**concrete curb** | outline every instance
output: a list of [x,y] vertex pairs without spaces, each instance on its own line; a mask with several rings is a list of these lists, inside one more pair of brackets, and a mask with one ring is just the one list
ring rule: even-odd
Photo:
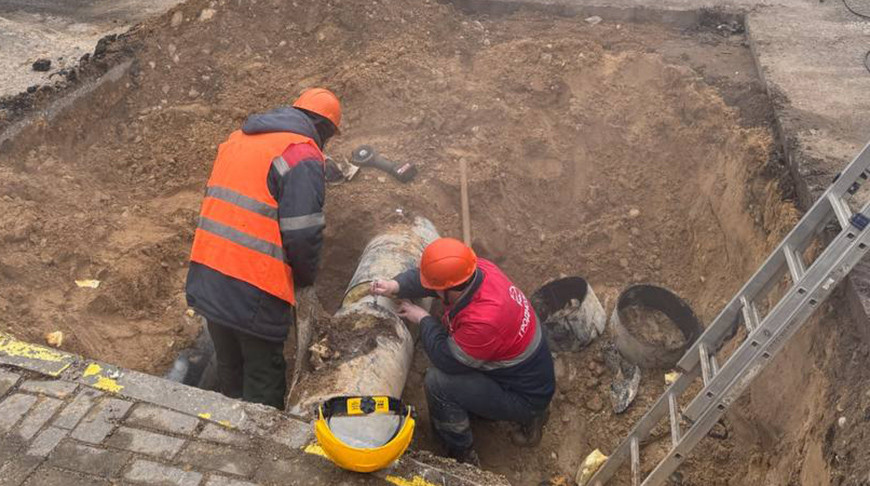
[[5,365],[80,384],[121,397],[154,404],[240,431],[259,435],[269,433],[276,442],[293,447],[300,447],[311,441],[313,434],[308,423],[279,413],[267,407],[228,398],[218,393],[203,390],[142,373],[91,360],[43,346],[20,341],[11,336],[0,333],[0,365]]
[[[220,394],[191,387],[146,374],[83,358],[79,356],[50,348],[21,341],[0,331],[0,401],[9,396],[30,397],[29,393],[54,394],[57,399],[69,398],[80,385],[92,390],[82,411],[86,413],[95,400],[105,395],[105,399],[124,408],[116,412],[121,419],[132,405],[138,403],[136,410],[147,407],[181,413],[170,426],[177,433],[179,428],[193,430],[189,417],[210,423],[198,435],[198,439],[243,446],[249,441],[264,441],[294,453],[304,460],[334,476],[358,476],[337,469],[328,464],[324,453],[314,441],[311,424],[271,408],[228,398]],[[409,453],[390,468],[373,473],[368,477],[399,486],[431,486],[447,484],[461,486],[497,486],[510,484],[499,476],[423,453]],[[103,428],[71,437],[99,444],[114,426],[106,424]],[[22,381],[18,373],[4,371],[4,367],[30,372],[56,380],[42,382]],[[155,475],[175,466],[147,463]],[[119,433],[135,433],[144,441],[152,434],[134,429]],[[144,474],[143,464],[137,463],[133,469]],[[73,404],[65,408],[72,410],[76,408]],[[62,439],[60,434],[52,447]],[[16,392],[17,387],[27,395]],[[76,419],[68,428],[75,426]]]

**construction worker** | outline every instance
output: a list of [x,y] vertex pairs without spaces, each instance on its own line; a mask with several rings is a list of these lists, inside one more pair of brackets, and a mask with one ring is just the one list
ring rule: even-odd
[[226,395],[283,409],[286,389],[284,343],[295,317],[296,291],[314,285],[321,248],[324,223],[323,207],[325,192],[323,146],[340,128],[341,110],[338,98],[327,89],[315,88],[304,91],[291,107],[282,107],[263,114],[252,115],[220,145],[207,188],[194,239],[186,288],[188,305],[205,317],[216,352],[219,390]]
[[424,382],[431,426],[448,448],[448,455],[462,462],[478,464],[469,420],[471,416],[519,423],[519,429],[510,436],[516,445],[533,446],[540,442],[549,404],[555,390],[555,378],[552,358],[533,309],[525,296],[494,263],[477,257],[471,248],[453,238],[439,238],[424,249],[419,268],[407,271],[388,281],[374,281],[370,289],[373,294],[408,299],[430,296],[439,298],[444,305],[444,313],[440,322],[423,309],[406,300],[400,303],[399,314],[408,321],[419,325],[422,344],[433,366],[427,370]]

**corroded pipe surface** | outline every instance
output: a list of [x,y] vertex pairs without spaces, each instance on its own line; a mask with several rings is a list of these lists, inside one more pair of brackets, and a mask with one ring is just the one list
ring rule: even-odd
[[[289,412],[310,417],[317,404],[336,396],[388,395],[394,397],[401,397],[413,357],[413,338],[406,326],[396,314],[396,304],[390,299],[383,297],[376,298],[368,294],[371,281],[378,279],[389,279],[401,272],[418,265],[423,249],[439,236],[432,223],[423,218],[417,218],[411,223],[396,225],[373,239],[365,248],[356,271],[348,287],[341,308],[328,323],[321,322],[315,332],[325,333],[328,347],[335,358],[324,362],[323,368],[308,373],[292,388],[288,403]],[[361,417],[334,417],[329,424],[334,433],[349,444],[363,447],[380,445],[389,440],[396,428],[398,417],[372,415]]]

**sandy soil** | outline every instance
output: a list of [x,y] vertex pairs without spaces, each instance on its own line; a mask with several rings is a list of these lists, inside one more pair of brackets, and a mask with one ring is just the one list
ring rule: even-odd
[[[218,143],[250,113],[286,103],[304,87],[325,84],[339,93],[346,107],[344,134],[326,149],[335,157],[346,157],[357,144],[370,143],[392,160],[416,162],[421,174],[408,186],[365,168],[353,181],[328,189],[327,238],[318,291],[329,312],[335,311],[365,243],[400,210],[428,216],[445,236],[460,234],[458,162],[468,161],[475,249],[498,263],[530,295],[542,282],[561,274],[583,275],[609,311],[621,288],[643,280],[664,285],[686,298],[707,323],[795,220],[768,129],[770,115],[741,36],[726,37],[704,30],[680,33],[649,25],[588,24],[521,14],[499,19],[466,17],[439,3],[398,0],[389,3],[354,0],[337,5],[279,1],[213,2],[214,16],[199,22],[205,1],[195,0],[178,8],[187,21],[172,28],[170,12],[110,49],[133,49],[136,63],[125,83],[0,154],[0,328],[37,342],[46,331],[63,330],[66,349],[146,372],[162,373],[176,353],[191,342],[197,327],[186,315],[183,288],[188,253],[202,190]],[[607,405],[608,376],[597,343],[583,352],[557,355],[558,390],[543,445],[530,451],[512,447],[503,424],[477,423],[477,447],[486,468],[508,475],[515,484],[535,484],[556,474],[572,477],[582,458],[594,448],[611,449],[663,388],[661,372],[646,372],[638,400],[626,414],[615,418]],[[688,463],[683,484],[726,484],[732,474],[759,485],[752,467],[760,452],[725,441],[703,446],[717,459]],[[421,385],[426,359],[419,351],[405,396],[426,414]],[[420,427],[415,447],[438,450],[426,427]],[[74,279],[100,279],[98,289],[77,288]]]
[[683,345],[686,340],[677,326],[663,312],[638,306],[630,306],[621,311],[621,321],[630,333],[644,342],[666,349],[674,349]]

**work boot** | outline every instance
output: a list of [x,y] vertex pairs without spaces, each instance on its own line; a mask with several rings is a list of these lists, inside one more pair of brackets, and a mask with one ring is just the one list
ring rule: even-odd
[[457,462],[471,465],[480,468],[480,461],[479,457],[474,449],[469,447],[469,448],[461,450],[452,450],[448,451],[448,456],[456,460]]
[[528,422],[524,424],[520,424],[518,429],[511,433],[512,444],[523,447],[533,447],[538,445],[542,439],[543,431],[543,427],[547,422],[549,415],[549,410],[545,410],[542,414],[536,415]]

